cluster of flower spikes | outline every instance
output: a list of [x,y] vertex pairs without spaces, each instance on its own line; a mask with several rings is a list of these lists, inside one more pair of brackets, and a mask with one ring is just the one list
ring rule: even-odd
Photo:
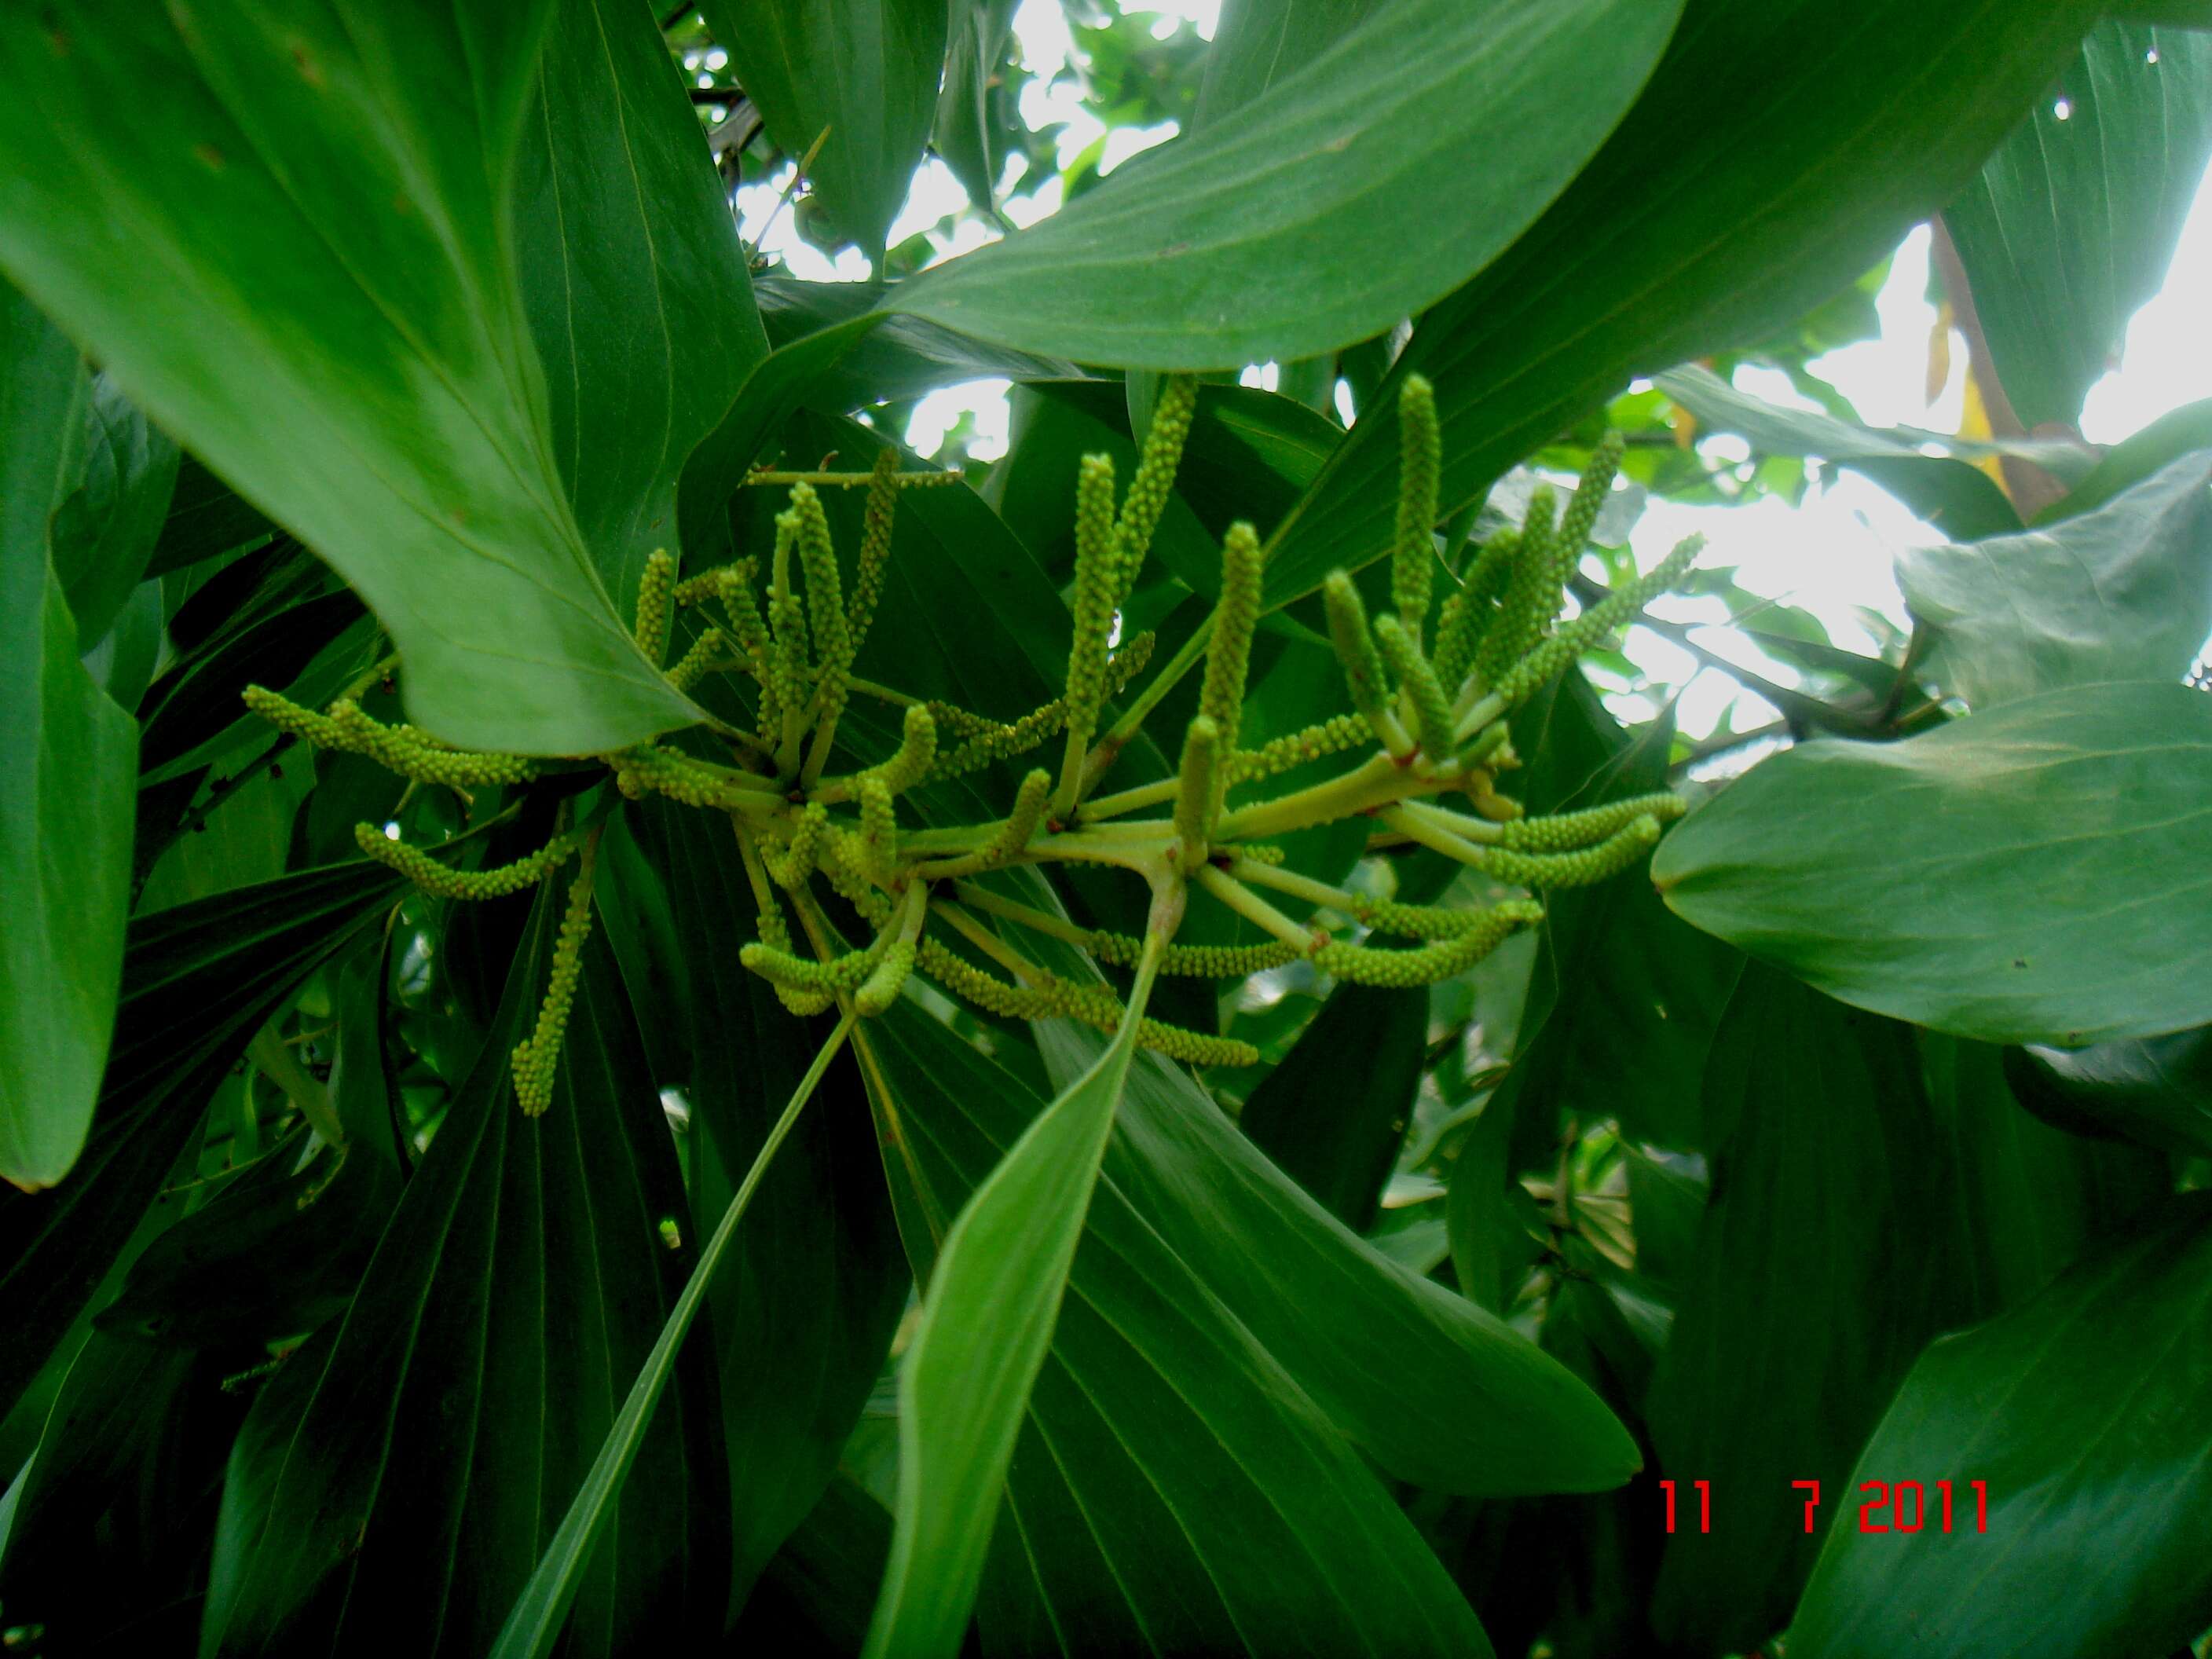
[[[1174,664],[1102,735],[1109,705],[1150,661],[1152,636],[1111,643],[1171,490],[1196,403],[1192,379],[1166,383],[1125,498],[1108,456],[1085,457],[1076,482],[1072,644],[1062,695],[1011,722],[858,679],[853,665],[878,609],[900,492],[960,475],[902,472],[889,446],[869,473],[755,473],[748,483],[789,487],[766,566],[752,556],[679,580],[673,559],[654,553],[641,580],[634,629],[641,651],[664,663],[676,619],[696,612],[689,645],[665,673],[681,690],[717,673],[752,682],[752,731],[712,720],[684,740],[560,760],[458,751],[410,726],[380,725],[347,699],[319,714],[255,687],[248,706],[308,742],[368,755],[414,781],[453,787],[516,783],[580,763],[605,767],[618,793],[726,814],[757,908],[757,937],[740,953],[794,1013],[883,1013],[914,973],[1001,1018],[1071,1017],[1198,1066],[1251,1063],[1249,1044],[1144,1017],[1156,973],[1235,979],[1304,958],[1341,980],[1392,986],[1429,984],[1463,971],[1543,912],[1533,898],[1468,908],[1401,904],[1352,892],[1286,868],[1274,837],[1350,817],[1370,820],[1372,847],[1418,844],[1531,893],[1602,880],[1641,860],[1682,803],[1666,793],[1534,818],[1492,786],[1517,763],[1506,720],[1516,705],[1680,578],[1697,542],[1564,621],[1565,594],[1621,457],[1617,437],[1601,443],[1564,510],[1540,488],[1520,527],[1493,538],[1455,575],[1437,557],[1441,440],[1431,388],[1413,375],[1399,396],[1401,463],[1388,612],[1370,618],[1348,573],[1333,572],[1323,586],[1326,613],[1353,711],[1249,747],[1243,742],[1246,678],[1262,600],[1262,546],[1250,525],[1232,525],[1223,542],[1221,594],[1204,635],[1204,678],[1174,776],[1104,796],[1096,787],[1176,674]],[[487,899],[535,884],[581,851],[538,1024],[513,1056],[519,1100],[531,1112],[546,1108],[586,932],[596,834],[569,831],[514,864],[465,872],[362,824],[362,848],[441,898]],[[1013,866],[1081,862],[1124,868],[1152,890],[1144,936],[1084,927],[983,879]],[[906,823],[914,792],[1033,750],[1061,735],[1059,765],[1029,770],[1000,818],[979,823]],[[856,696],[898,708],[901,739],[889,757],[846,773],[829,771],[843,714]],[[1127,1003],[1107,984],[1051,972],[1021,945],[1030,933],[1139,973]],[[1252,945],[1176,944],[1190,897],[1211,897],[1264,935]],[[818,489],[848,485],[867,491],[848,593]],[[1364,750],[1330,780],[1266,799],[1231,799],[1295,767]],[[1385,949],[1322,925],[1328,917],[1410,943]],[[1285,914],[1285,897],[1311,908],[1310,920]],[[1439,572],[1452,591],[1435,607]]]

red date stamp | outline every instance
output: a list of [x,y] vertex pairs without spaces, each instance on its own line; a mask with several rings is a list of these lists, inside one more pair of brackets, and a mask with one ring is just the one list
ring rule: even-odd
[[[1947,1534],[1954,1530],[1954,1482],[1947,1479],[1925,1484],[1917,1480],[1861,1482],[1857,1492],[1865,1495],[1858,1505],[1858,1532],[1916,1534],[1931,1528]],[[1961,1531],[1966,1526],[1966,1495],[1971,1493],[1973,1531],[1987,1534],[1987,1482],[1975,1480],[1966,1482],[1957,1506],[1957,1525]],[[1820,1482],[1808,1480],[1790,1482],[1791,1489],[1802,1492],[1803,1532],[1814,1532],[1820,1498]],[[1694,1495],[1697,1531],[1706,1534],[1711,1531],[1712,1497],[1711,1481],[1700,1480],[1688,1483]],[[1657,1482],[1662,1492],[1664,1530],[1671,1534],[1678,1529],[1677,1481],[1668,1479]],[[1684,1499],[1681,1525],[1689,1526],[1689,1502]],[[1930,1499],[1928,1488],[1931,1483],[1936,1495]]]

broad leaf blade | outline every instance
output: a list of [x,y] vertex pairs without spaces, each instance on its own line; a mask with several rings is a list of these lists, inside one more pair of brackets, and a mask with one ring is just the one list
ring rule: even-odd
[[515,195],[525,305],[545,372],[555,456],[599,572],[618,607],[632,606],[645,559],[656,547],[676,550],[676,484],[693,447],[722,417],[746,375],[768,352],[732,216],[675,64],[647,8],[612,0],[556,0],[520,160]]
[[[2075,47],[2100,8],[2092,0],[2062,0],[2032,7],[1878,0],[1855,8],[1843,26],[1825,0],[1690,0],[1663,60],[1626,118],[1551,210],[1504,256],[1423,318],[1380,395],[1386,404],[1404,373],[1420,372],[1436,384],[1445,437],[1444,510],[1470,504],[1509,464],[1549,439],[1631,377],[1765,335],[1864,271],[1915,222],[1948,202]],[[1398,447],[1391,422],[1361,422],[1271,550],[1268,601],[1283,605],[1318,586],[1333,565],[1362,566],[1389,547]],[[1653,157],[1667,157],[1666,184],[1654,187]]]
[[[1937,1342],[1917,1364],[1844,1486],[1823,1498],[1845,1510],[1863,1499],[1863,1482],[1921,1481],[1927,1520],[1914,1537],[1862,1535],[1848,1520],[1834,1525],[1790,1633],[1790,1652],[1813,1659],[1908,1652],[1945,1659],[2000,1651],[2028,1659],[2067,1659],[2079,1654],[2160,1654],[2183,1648],[2212,1615],[2212,1564],[2202,1545],[2212,1521],[2212,1470],[2203,1453],[2212,1431],[2212,1199],[2200,1193],[2176,1200],[2142,1228],[2101,1249],[2033,1301],[1976,1330]],[[1937,1480],[1951,1481],[1951,1528],[1941,1529]],[[1987,1532],[1981,1531],[1975,1481],[1986,1486]]]
[[1125,178],[1109,180],[1043,223],[902,283],[891,298],[897,308],[1002,344],[1094,362],[1160,368],[1212,368],[1313,355],[1372,335],[1431,304],[1484,266],[1548,205],[1604,139],[1649,76],[1674,23],[1674,0],[1406,0],[1374,16],[1224,122],[1177,142]]
[[[1012,1468],[979,1615],[987,1646],[1020,1651],[1090,1650],[1490,1652],[1473,1617],[1397,1508],[1298,1385],[1195,1276],[1187,1259],[1131,1208],[1109,1171],[1101,1179]],[[909,1251],[927,1261],[966,1194],[983,1182],[1045,1103],[1036,1092],[927,1016],[905,1006],[860,1030],[886,1165],[902,1199]]]
[[1419,1092],[1425,1058],[1429,1000],[1426,987],[1383,988],[1340,984],[1276,1067],[1249,1096],[1237,1121],[1256,1146],[1348,1228],[1363,1234],[1371,1226]]
[[896,1528],[866,1650],[872,1655],[952,1656],[959,1651],[984,1569],[1000,1493],[1036,1375],[1044,1362],[1135,1045],[1138,1022],[1129,1018],[1109,1047],[1035,1119],[963,1206],[937,1253],[918,1329],[900,1367],[901,1458]]
[[9,781],[0,793],[0,890],[9,895],[11,916],[0,941],[0,1177],[30,1190],[53,1185],[69,1171],[86,1140],[114,1022],[129,891],[136,725],[95,684],[77,660],[84,647],[50,556],[49,520],[82,476],[85,374],[76,349],[21,295],[0,282],[0,769]]
[[2045,692],[1893,744],[1817,739],[1764,762],[1673,830],[1654,856],[1652,877],[1677,915],[1850,1003],[1984,1041],[2079,1043],[2162,1033],[2212,1021],[2212,904],[2198,873],[2212,854],[2212,697],[2177,684],[2115,683]]
[[805,156],[822,140],[810,175],[836,231],[879,264],[892,221],[903,203],[933,125],[949,28],[945,0],[708,0],[702,10],[717,41],[729,52],[738,82],[761,112],[771,138],[793,157]]
[[538,0],[457,7],[433,0],[262,13],[223,7],[194,14],[188,35],[165,9],[109,0],[50,26],[47,14],[15,9],[0,21],[0,73],[21,91],[0,109],[0,259],[170,432],[339,568],[375,609],[407,657],[410,712],[439,736],[467,745],[537,752],[594,752],[694,718],[633,644],[612,609],[562,492],[545,419],[545,392],[514,273],[506,193],[548,5]]
[[1899,556],[1897,572],[1909,606],[1930,635],[1921,667],[1929,678],[1978,709],[2061,686],[2123,678],[2184,678],[2212,629],[2212,451],[2180,459],[2091,512],[2051,526],[1972,544],[1914,550]]
[[1943,215],[1968,279],[1973,307],[2005,394],[2020,422],[2030,429],[2077,423],[2087,392],[2118,358],[2130,318],[2162,283],[2212,146],[2212,40],[2189,30],[2111,18],[2097,25],[2063,75],[2055,94],[2044,96]]

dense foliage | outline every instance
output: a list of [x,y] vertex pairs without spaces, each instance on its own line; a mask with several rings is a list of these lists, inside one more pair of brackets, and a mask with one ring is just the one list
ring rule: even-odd
[[[1070,67],[1028,68],[1007,0],[722,0],[665,16],[634,0],[98,3],[0,10],[0,1631],[11,1651],[523,1655],[715,1650],[2139,1656],[2160,1659],[2212,1633],[2211,855],[2212,404],[2103,449],[2080,438],[2082,403],[2166,262],[2212,143],[2212,15],[2191,0],[1863,0],[1848,28],[1804,0],[1227,0],[1215,36],[1074,0]],[[1640,504],[1795,496],[1847,469],[1936,526],[1897,568],[1913,624],[1853,650],[1684,543],[1640,562],[1627,543]],[[1942,302],[1969,342],[1970,425],[1959,435],[1868,427],[1815,364],[1866,329],[1882,261],[1933,216]],[[984,377],[1014,384],[1004,455],[958,432],[933,463],[901,441],[921,398]],[[1732,676],[1723,724],[1687,733],[1640,637]],[[781,194],[774,212],[871,280],[800,281],[732,201]],[[893,240],[925,155],[965,187],[968,206]],[[1102,135],[1071,149],[1036,110],[1067,93]],[[1109,136],[1171,120],[1173,139],[1109,169]],[[1747,364],[1789,377],[1789,407],[1743,390]]]

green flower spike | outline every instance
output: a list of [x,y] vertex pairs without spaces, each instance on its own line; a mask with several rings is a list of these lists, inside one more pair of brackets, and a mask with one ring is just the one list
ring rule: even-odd
[[640,649],[657,665],[664,658],[676,579],[676,562],[665,549],[656,549],[648,556],[640,580],[634,623],[634,637]]
[[1410,987],[1433,984],[1467,970],[1494,951],[1516,927],[1541,920],[1542,908],[1530,901],[1510,901],[1474,914],[1470,926],[1455,936],[1408,951],[1389,951],[1340,943],[1327,945],[1314,954],[1315,967],[1332,976],[1358,983],[1386,987]]
[[1534,890],[1590,885],[1610,878],[1640,860],[1661,838],[1659,819],[1647,813],[1635,818],[1605,840],[1577,851],[1555,854],[1520,853],[1496,846],[1484,849],[1478,866],[1502,881]]
[[801,813],[787,848],[781,853],[769,851],[764,857],[769,875],[780,885],[793,891],[804,886],[817,868],[830,838],[831,827],[827,808],[819,802],[810,802]]
[[538,851],[507,865],[474,871],[457,870],[441,863],[423,850],[387,837],[380,827],[365,821],[356,825],[356,841],[366,855],[404,876],[420,890],[434,896],[462,901],[487,900],[515,893],[532,885],[564,863],[576,850],[576,842],[568,836],[558,836]]
[[1508,708],[1526,698],[1553,675],[1638,613],[1650,599],[1674,587],[1704,548],[1703,536],[1692,536],[1678,545],[1650,574],[1626,582],[1522,659],[1498,681],[1496,696]]
[[[770,636],[769,689],[781,710],[781,731],[763,734],[782,749],[795,750],[799,720],[810,700],[810,677],[806,653],[806,621],[804,605],[791,583],[791,557],[799,537],[800,522],[796,512],[787,511],[776,516],[767,617]],[[788,763],[796,764],[795,751],[788,757]]]
[[1025,853],[1041,825],[1050,800],[1053,781],[1050,773],[1038,768],[1027,774],[1018,789],[1012,813],[998,826],[982,848],[968,856],[933,861],[918,866],[917,873],[931,880],[976,873],[1004,866]]
[[1672,793],[1662,792],[1633,797],[1571,813],[1524,818],[1498,827],[1497,845],[1517,851],[1549,854],[1571,850],[1603,840],[1638,819],[1647,816],[1662,823],[1680,817],[1687,811],[1687,803]]
[[665,677],[672,687],[680,691],[688,690],[701,678],[720,654],[727,640],[720,628],[709,627],[702,632],[676,665],[666,672]]
[[897,937],[882,936],[889,942],[854,998],[855,1009],[864,1018],[878,1017],[890,1007],[914,968],[918,956],[918,942],[926,914],[929,890],[925,881],[910,881],[902,904]]
[[842,587],[842,579],[826,515],[818,495],[810,484],[800,483],[791,487],[791,512],[797,522],[796,546],[805,585],[805,604],[811,622],[823,723],[832,728],[845,703],[854,649]]
[[1540,485],[1532,490],[1498,615],[1491,620],[1476,655],[1475,672],[1484,684],[1494,686],[1510,666],[1535,647],[1550,620],[1557,615],[1560,597],[1553,560],[1556,500],[1549,485]]
[[1237,522],[1230,528],[1224,543],[1222,588],[1214,615],[1214,627],[1207,646],[1205,672],[1199,699],[1199,713],[1214,722],[1224,753],[1233,752],[1237,745],[1253,641],[1261,604],[1261,555],[1258,534],[1249,523]]
[[891,790],[879,776],[863,775],[857,788],[860,811],[860,827],[856,856],[860,873],[880,884],[890,880],[896,866],[897,830]]
[[1431,530],[1437,516],[1441,465],[1441,438],[1433,391],[1428,380],[1418,374],[1409,374],[1401,387],[1398,409],[1401,450],[1400,496],[1393,554],[1392,594],[1400,621],[1414,643],[1419,643],[1431,604],[1431,583],[1435,555]]
[[1608,430],[1596,446],[1561,519],[1553,545],[1554,585],[1562,588],[1573,578],[1610,491],[1625,453],[1625,440],[1620,432]]
[[1109,457],[1101,454],[1084,457],[1079,467],[1075,517],[1075,556],[1073,602],[1073,624],[1064,702],[1066,712],[1066,747],[1061,770],[1058,810],[1062,817],[1073,811],[1082,775],[1084,759],[1104,701],[1109,640],[1117,600],[1119,554],[1115,529],[1113,465]]
[[532,1035],[516,1046],[511,1059],[518,1102],[526,1115],[538,1116],[550,1107],[562,1044],[580,974],[582,951],[592,926],[592,885],[595,837],[585,846],[583,866],[571,885],[568,902],[555,945],[548,987]]
[[924,704],[908,703],[899,729],[899,745],[881,766],[872,766],[860,775],[862,781],[872,779],[895,795],[902,795],[929,775],[930,768],[937,764],[937,720]]
[[1422,751],[1439,764],[1454,755],[1454,724],[1450,702],[1433,671],[1397,617],[1387,614],[1375,620],[1374,634],[1384,658],[1399,679],[1411,706],[1417,741]]
[[315,713],[258,685],[249,685],[240,696],[246,708],[276,726],[319,747],[364,755],[392,771],[414,780],[465,790],[472,787],[522,783],[538,775],[536,763],[515,755],[448,750],[411,726],[386,726],[371,718],[348,697],[334,701],[326,714]]
[[1347,572],[1334,570],[1324,582],[1324,599],[1332,640],[1346,677],[1350,698],[1376,738],[1395,758],[1402,759],[1412,752],[1413,744],[1391,708],[1382,664],[1360,597]]
[[884,570],[891,553],[899,483],[897,448],[886,443],[877,453],[871,474],[864,514],[862,538],[857,557],[854,582],[848,609],[848,632],[855,653],[867,635],[881,598]]
[[1114,605],[1118,609],[1133,590],[1139,570],[1170,495],[1195,409],[1197,381],[1192,374],[1170,376],[1162,386],[1136,471],[1116,524],[1116,556]]
[[1226,770],[1231,783],[1256,780],[1283,772],[1328,756],[1373,743],[1375,734],[1367,720],[1357,714],[1339,715],[1304,729],[1271,740],[1257,749],[1238,751]]
[[1180,866],[1187,874],[1206,862],[1219,784],[1221,741],[1219,729],[1212,720],[1201,714],[1190,721],[1182,753],[1178,790],[1174,805],[1173,825],[1180,848]]
[[714,596],[726,616],[728,634],[746,658],[756,678],[765,678],[770,659],[770,641],[752,586],[757,569],[756,562],[749,558],[715,573]]

